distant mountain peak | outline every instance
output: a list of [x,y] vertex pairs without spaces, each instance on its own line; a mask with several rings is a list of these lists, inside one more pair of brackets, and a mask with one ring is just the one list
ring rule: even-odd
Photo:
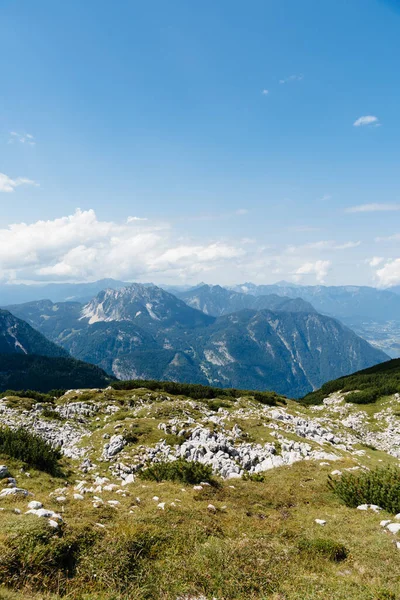
[[90,324],[102,321],[129,321],[136,322],[140,327],[155,326],[156,322],[167,324],[179,324],[191,327],[198,323],[206,321],[207,317],[196,310],[188,306],[180,299],[159,287],[154,285],[146,285],[138,283],[133,283],[118,290],[108,289],[100,292],[82,308],[81,319],[87,319]]

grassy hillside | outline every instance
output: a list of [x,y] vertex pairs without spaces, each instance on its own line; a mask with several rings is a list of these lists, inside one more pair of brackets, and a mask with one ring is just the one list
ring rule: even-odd
[[[306,406],[276,397],[270,407],[248,392],[228,394],[198,386],[167,388],[170,383],[146,382],[142,388],[117,382],[113,390],[77,390],[45,402],[8,395],[0,404],[0,464],[6,465],[17,486],[33,495],[25,497],[20,493],[4,496],[10,487],[6,478],[0,481],[0,571],[0,598],[7,600],[69,598],[73,600],[306,600],[397,600],[400,596],[398,536],[380,526],[381,519],[396,522],[393,511],[397,509],[398,493],[379,513],[354,507],[383,491],[368,484],[358,484],[356,502],[351,491],[353,483],[382,467],[392,468],[384,482],[389,492],[400,483],[393,428],[400,428],[399,402],[394,396],[365,407],[346,403],[339,393],[322,406]],[[22,434],[2,436],[1,426],[22,427],[57,446],[63,439],[62,456],[50,454],[42,471],[37,456],[25,448],[41,447],[40,443],[19,444]],[[218,470],[227,456],[243,470],[233,478],[224,478]],[[32,499],[56,515],[25,514]],[[276,462],[264,468],[253,457],[268,450]],[[194,461],[169,459],[195,445]]]
[[317,391],[308,394],[300,401],[304,404],[320,404],[326,396],[332,393],[340,390],[344,392],[352,392],[347,397],[347,401],[363,404],[367,404],[375,401],[382,397],[397,393],[400,393],[400,359],[394,359],[355,373],[326,383]]

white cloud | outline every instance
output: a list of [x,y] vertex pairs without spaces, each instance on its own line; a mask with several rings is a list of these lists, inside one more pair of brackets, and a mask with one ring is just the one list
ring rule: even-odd
[[332,199],[332,196],[328,194],[324,194],[319,200],[321,202],[326,202]]
[[378,283],[381,287],[389,287],[400,283],[400,258],[392,259],[386,262],[384,266],[376,272]]
[[368,260],[366,262],[370,265],[368,266],[374,267],[379,266],[385,260],[383,257],[379,257],[375,256],[370,259],[366,259]]
[[307,283],[323,282],[328,275],[335,255],[344,251],[344,258],[348,263],[352,252],[344,249],[356,247],[360,243],[356,241],[341,242],[326,240],[287,248],[283,247],[285,236],[277,246],[269,244],[270,239],[256,240],[240,237],[227,239],[219,235],[212,238],[203,233],[200,240],[189,236],[187,225],[180,222],[165,222],[146,220],[142,217],[124,219],[119,222],[99,220],[94,211],[78,209],[71,215],[49,220],[30,223],[19,222],[0,229],[0,278],[4,281],[89,281],[110,277],[127,281],[184,282],[195,283],[203,279],[210,283],[230,284],[244,280],[253,280],[260,283],[273,282],[277,273],[281,279],[306,279]]
[[279,84],[284,84],[293,82],[297,81],[301,81],[303,79],[303,75],[301,74],[297,75],[292,75],[286,78],[282,79],[279,80]]
[[290,254],[297,254],[305,250],[318,251],[331,251],[348,249],[357,247],[361,245],[361,241],[350,241],[343,243],[338,243],[334,241],[330,240],[320,240],[322,241],[312,242],[297,246],[287,246],[286,252]]
[[239,216],[248,214],[248,209],[240,208],[242,209],[237,209],[235,212],[235,214]]
[[400,234],[398,233],[399,234],[394,234],[390,236],[382,237],[376,237],[374,241],[377,242],[387,242],[400,240]]
[[9,135],[10,135],[8,142],[9,143],[19,142],[20,143],[32,146],[33,146],[37,143],[34,140],[34,136],[28,133],[26,134],[21,134],[17,132],[13,131],[11,131]]
[[0,173],[0,192],[11,193],[9,192],[14,192],[16,188],[22,185],[26,185],[37,186],[40,184],[32,180],[26,178],[20,177],[13,179],[3,173]]
[[350,241],[344,243],[335,245],[333,248],[335,250],[341,250],[353,248],[357,247],[361,245],[361,241],[358,241],[354,242]]
[[269,90],[267,89],[263,89],[262,91],[262,95],[263,95],[265,96],[269,94]]
[[370,115],[365,115],[367,116],[362,116],[357,119],[353,124],[353,126],[357,127],[364,126],[373,125],[377,126],[379,124],[379,120],[376,116]]
[[72,215],[48,221],[38,221],[32,224],[18,223],[0,230],[0,272],[5,280],[12,278],[19,280],[90,280],[108,277],[144,280],[159,272],[166,278],[186,278],[218,268],[222,271],[233,261],[247,254],[240,246],[220,240],[198,244],[186,239],[179,239],[171,230],[169,224],[151,223],[134,220],[120,224],[115,222],[99,221],[93,210],[77,211]]
[[127,223],[131,223],[137,221],[147,221],[148,219],[144,217],[130,216],[129,215],[126,221]]
[[346,208],[344,212],[351,213],[377,212],[383,212],[400,211],[400,204],[371,203],[371,204],[356,205],[356,206]]
[[295,275],[299,276],[310,275],[315,275],[316,279],[319,283],[324,283],[327,274],[331,266],[331,262],[328,260],[317,260],[319,261],[305,263],[298,268],[295,272]]

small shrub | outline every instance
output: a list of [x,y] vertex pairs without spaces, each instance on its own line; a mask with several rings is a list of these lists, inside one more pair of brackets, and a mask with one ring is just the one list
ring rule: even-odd
[[123,432],[124,437],[128,444],[134,444],[138,442],[141,437],[148,435],[152,431],[151,427],[145,424],[139,422],[135,423],[134,421],[129,427],[129,429],[125,429]]
[[397,467],[387,467],[359,473],[344,473],[340,479],[334,479],[328,476],[328,486],[348,507],[356,507],[361,504],[375,504],[388,511],[394,514],[400,512],[400,469]]
[[218,412],[219,408],[230,408],[231,404],[228,402],[224,400],[219,399],[215,399],[207,402],[209,409],[213,411]]
[[249,481],[261,483],[265,481],[265,476],[260,473],[253,473],[251,474],[247,472],[246,471],[243,475],[242,479],[246,481]]
[[0,453],[22,461],[28,465],[56,476],[61,474],[58,461],[61,457],[61,452],[57,449],[52,448],[48,443],[38,436],[29,432],[22,428],[14,430],[7,428],[0,428]]
[[173,434],[166,434],[164,438],[167,445],[173,446],[177,445],[180,446],[186,441],[188,436],[185,436],[181,435],[181,436]]
[[298,546],[299,550],[312,556],[317,555],[322,556],[334,562],[339,562],[344,560],[348,557],[349,553],[348,549],[342,544],[333,540],[327,538],[325,539],[316,539],[312,540],[308,539],[303,539],[299,541]]
[[210,466],[197,462],[190,462],[183,459],[179,459],[172,462],[163,462],[157,463],[141,471],[140,476],[143,480],[162,481],[167,480],[189,484],[198,484],[203,481],[212,483],[212,470]]
[[49,408],[45,408],[41,413],[41,416],[47,418],[55,420],[64,421],[65,419],[58,412],[54,410]]
[[381,589],[377,591],[376,596],[376,600],[397,600],[398,597],[394,593],[389,590],[385,589]]

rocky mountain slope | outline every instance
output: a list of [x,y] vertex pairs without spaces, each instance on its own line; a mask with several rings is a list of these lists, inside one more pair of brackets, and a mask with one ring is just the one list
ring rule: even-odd
[[396,357],[400,355],[400,295],[390,290],[379,290],[375,288],[364,286],[303,286],[283,282],[273,285],[257,285],[250,283],[234,286],[233,291],[249,294],[253,296],[263,296],[267,294],[276,294],[283,297],[292,298],[300,298],[312,304],[317,311],[334,317],[340,320],[362,337],[391,356]]
[[[334,491],[336,483],[374,473],[377,468],[400,469],[400,393],[376,397],[374,403],[365,405],[347,401],[352,393],[339,389],[309,406],[272,395],[264,398],[245,392],[234,397],[214,389],[215,398],[195,387],[176,388],[176,395],[161,389],[118,384],[106,389],[74,389],[50,402],[10,396],[0,399],[0,425],[15,429],[21,426],[62,451],[58,478],[13,456],[19,449],[0,455],[0,583],[7,598],[22,599],[52,592],[54,600],[67,596],[77,600],[83,596],[119,600],[129,597],[145,600],[280,599],[332,598],[336,600],[395,599],[400,593],[397,571],[400,548],[400,515],[379,504],[368,499],[350,507]],[[387,362],[378,371],[400,379],[399,365]],[[168,476],[174,464],[176,480]]]
[[68,353],[62,348],[49,340],[43,335],[34,329],[26,322],[16,317],[8,311],[0,310],[0,354],[38,354],[47,356],[58,357],[68,356]]
[[97,365],[121,379],[162,379],[214,385],[274,390],[297,398],[328,380],[386,360],[388,356],[373,348],[335,320],[319,314],[302,300],[268,299],[278,310],[244,310],[227,316],[216,318],[191,307],[181,300],[157,287],[135,284],[121,290],[108,290],[101,292],[84,307],[78,303],[52,303],[48,301],[12,306],[10,310],[61,345],[77,358]]
[[288,298],[273,294],[262,296],[254,296],[250,294],[241,293],[229,290],[218,285],[204,285],[188,291],[175,294],[190,306],[212,316],[222,316],[245,309],[249,309],[260,310],[267,309],[275,311],[294,312],[316,312],[311,304],[299,298]]
[[79,381],[81,386],[98,386],[105,385],[113,379],[98,367],[72,358],[65,349],[49,340],[26,322],[17,318],[8,311],[0,310],[0,392],[9,389],[36,389],[44,392],[54,388],[69,388],[74,383]]

